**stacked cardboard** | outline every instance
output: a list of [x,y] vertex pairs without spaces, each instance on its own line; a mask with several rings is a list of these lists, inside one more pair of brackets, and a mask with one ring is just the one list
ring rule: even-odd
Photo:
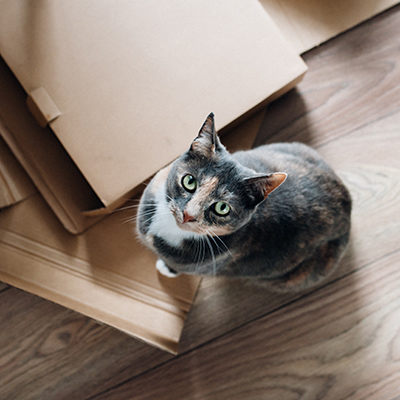
[[[34,139],[22,129],[13,129],[5,138],[48,202],[68,230],[77,234],[96,222],[96,216],[109,213],[135,194],[140,184],[186,149],[205,117],[211,110],[216,114],[219,128],[226,128],[242,116],[254,110],[281,90],[293,87],[307,69],[300,57],[290,49],[271,20],[256,1],[205,1],[199,2],[163,1],[156,4],[120,0],[117,5],[103,0],[90,7],[91,1],[72,0],[68,2],[56,0],[34,3],[27,1],[0,2],[0,52],[28,95],[28,104],[40,125],[50,127],[44,130],[36,129]],[[76,166],[75,171],[68,172],[71,190],[85,192],[77,202],[76,194],[66,193],[58,178],[64,169],[70,171]],[[49,153],[58,153],[56,158],[44,157],[43,148]]]
[[398,0],[259,0],[265,9],[272,18],[279,28],[282,34],[292,45],[299,54],[311,49],[330,39],[396,4]]
[[[322,37],[314,35],[315,25],[307,36],[315,40],[295,42],[290,37],[302,37],[288,20],[299,18],[294,2],[262,0],[262,5],[273,15],[284,34],[256,0],[140,2],[122,1],[117,2],[83,0],[14,1],[0,0],[0,66],[0,207],[8,207],[0,213],[0,280],[67,306],[171,352],[176,352],[182,328],[199,283],[196,277],[183,276],[172,280],[159,276],[154,268],[155,256],[138,244],[134,231],[135,211],[142,183],[188,148],[207,114],[212,111],[216,114],[217,126],[230,149],[250,148],[263,114],[257,113],[265,104],[294,87],[305,73],[306,67],[297,52],[318,43]],[[315,2],[304,1],[309,6]]]

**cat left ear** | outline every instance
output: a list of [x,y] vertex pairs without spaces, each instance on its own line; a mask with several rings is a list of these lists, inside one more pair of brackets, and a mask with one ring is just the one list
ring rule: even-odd
[[281,185],[287,178],[287,174],[282,172],[272,173],[272,174],[253,177],[245,179],[246,185],[250,188],[255,200],[256,204],[262,201],[271,193]]
[[198,136],[194,140],[191,145],[190,150],[199,153],[204,156],[209,157],[222,147],[215,129],[214,114],[210,113],[203,124],[200,130]]

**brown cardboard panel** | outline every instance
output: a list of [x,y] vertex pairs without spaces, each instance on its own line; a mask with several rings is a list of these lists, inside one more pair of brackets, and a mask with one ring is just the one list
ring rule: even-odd
[[399,2],[396,0],[260,0],[260,2],[268,13],[272,18],[288,41],[292,44],[296,51],[300,54],[316,46],[383,11]]
[[39,194],[0,212],[0,280],[73,309],[139,338],[151,344],[175,353],[183,325],[199,283],[199,277],[182,276],[172,279],[161,276],[156,272],[155,265],[156,258],[137,241],[134,229],[135,207],[128,207],[107,217],[83,234],[76,236],[65,231]]
[[[0,133],[31,178],[67,230],[77,234],[98,221],[98,218],[89,218],[83,215],[83,211],[89,208],[95,208],[101,205],[97,197],[55,136],[51,132],[50,128],[41,128],[28,110],[25,102],[26,94],[2,59],[0,57]],[[8,188],[18,188],[25,187],[27,178],[21,173],[17,176],[13,175],[10,179],[6,179]],[[4,159],[3,170],[13,168],[9,157]],[[3,165],[3,155],[0,162]]]
[[31,181],[4,141],[1,136],[1,131],[5,129],[0,118],[0,209],[17,203],[37,192]]
[[91,1],[73,0],[66,2],[58,0],[44,1],[33,4],[28,0],[14,2],[0,1],[0,52],[32,99],[37,88],[43,88],[50,103],[56,105],[60,115],[49,123],[57,137],[105,207],[113,208],[119,204],[124,196],[132,195],[133,189],[184,151],[210,111],[216,113],[217,129],[226,127],[283,88],[289,90],[306,71],[305,64],[283,39],[272,21],[257,1],[226,0],[215,2],[211,0],[182,2],[177,0],[157,2],[108,1],[98,0],[94,8]]

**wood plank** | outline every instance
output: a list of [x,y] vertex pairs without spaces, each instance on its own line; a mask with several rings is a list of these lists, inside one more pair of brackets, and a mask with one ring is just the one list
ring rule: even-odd
[[299,141],[307,143],[314,147],[359,128],[399,109],[400,89],[400,56],[398,50],[400,43],[400,5],[377,17],[307,53],[303,57],[309,67],[309,71],[297,88],[271,104],[262,124],[259,135],[255,142],[255,146],[267,142],[288,141]]
[[170,354],[151,347],[109,327],[101,325],[90,319],[77,313],[28,293],[13,288],[0,293],[0,324],[2,333],[0,337],[0,398],[17,400],[40,399],[83,399],[100,390],[104,390],[114,384],[114,377],[118,377],[119,382],[136,375],[172,357]]
[[0,292],[7,289],[8,288],[10,287],[6,284],[2,282],[0,282]]
[[394,398],[400,391],[400,251],[371,264],[367,267],[307,296],[269,316],[263,318],[217,340],[207,346],[185,355],[119,387],[94,398],[99,399],[131,399],[134,392],[136,400],[145,399],[278,399],[282,400],[301,399],[318,400],[361,399],[378,400]]

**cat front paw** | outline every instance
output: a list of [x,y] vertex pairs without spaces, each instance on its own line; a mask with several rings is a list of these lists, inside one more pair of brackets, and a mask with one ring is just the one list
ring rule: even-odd
[[167,266],[163,260],[159,259],[158,259],[156,263],[156,268],[159,272],[161,274],[165,276],[170,278],[174,278],[181,274],[173,270]]

